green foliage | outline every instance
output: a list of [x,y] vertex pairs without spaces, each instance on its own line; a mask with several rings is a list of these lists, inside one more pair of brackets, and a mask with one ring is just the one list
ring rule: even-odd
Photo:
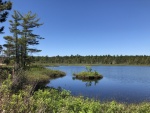
[[52,57],[44,56],[38,56],[34,58],[37,64],[50,65],[150,65],[150,56],[144,55],[129,56],[115,55],[117,56],[113,55],[115,56],[108,55],[94,56],[90,55],[86,56],[74,55],[70,55],[72,56],[56,56]]
[[39,52],[42,51],[34,48],[31,48],[32,46],[37,45],[39,44],[39,40],[45,38],[43,38],[38,35],[33,33],[33,29],[42,25],[39,21],[41,19],[37,18],[37,16],[36,14],[32,14],[31,12],[26,13],[28,14],[23,15],[17,11],[14,11],[14,14],[12,16],[12,20],[8,21],[10,22],[10,32],[14,35],[12,36],[5,36],[4,39],[6,40],[6,44],[4,44],[5,49],[6,47],[5,54],[7,57],[12,58],[15,62],[15,71],[16,71],[20,68],[24,68],[22,69],[26,70],[28,66],[29,68],[31,61],[32,63],[32,57],[29,57],[29,53]]
[[41,67],[34,67],[30,68],[30,70],[26,71],[28,81],[31,82],[29,83],[36,82],[41,83],[39,82],[44,82],[44,83],[49,81],[51,79],[65,76],[66,74],[64,72],[56,70],[53,70]]
[[[3,2],[4,1],[0,0],[0,23],[5,22],[7,17],[8,17],[8,13],[9,14],[7,10],[11,10],[12,6],[12,2],[8,1],[7,3],[7,1]],[[4,33],[2,31],[4,30],[4,26],[3,26],[1,27],[0,28],[0,33]]]
[[46,70],[42,73],[45,74],[51,78],[55,78],[62,77],[66,75],[66,73],[58,70],[56,70],[44,69]]
[[73,74],[75,77],[81,79],[79,78],[83,79],[81,78],[86,79],[98,79],[104,77],[96,71],[92,72],[92,68],[88,66],[87,68],[86,66],[86,70],[88,71],[84,71],[79,73],[75,73]]
[[87,98],[85,100],[85,98],[81,96],[77,97],[72,96],[69,91],[64,90],[48,89],[43,90],[39,90],[33,93],[33,96],[30,92],[31,88],[30,86],[26,86],[25,90],[21,90],[17,93],[12,93],[11,86],[12,88],[12,83],[10,78],[3,82],[0,88],[0,112],[11,113],[149,113],[150,111],[150,103],[148,102],[137,104],[130,104],[128,105],[119,103],[114,101],[110,102],[106,102],[100,103],[100,101],[95,100]]
[[1,73],[0,71],[1,75],[0,76],[1,79],[5,79],[8,78],[9,72],[6,70],[1,70],[0,68]]
[[4,63],[7,65],[11,64],[10,63],[10,58],[9,60],[8,58],[4,60]]
[[46,82],[44,81],[49,81],[50,78],[47,76],[41,73],[43,72],[37,69],[35,69],[33,70],[27,71],[26,74],[27,72],[27,77],[28,81],[32,82],[37,81]]
[[4,95],[6,94],[4,93],[9,93],[11,90],[12,84],[11,79],[11,75],[9,75],[7,79],[3,82],[0,88],[0,92],[1,96]]
[[34,107],[32,105],[33,101],[32,97],[29,93],[28,89],[30,89],[29,85],[27,88],[26,86],[26,90],[22,91],[24,90],[20,90],[18,93],[14,94],[16,93],[12,93],[12,80],[11,82],[10,78],[6,80],[2,83],[2,84],[0,88],[0,95],[1,93],[0,100],[0,110],[1,112],[10,113],[25,113],[32,110],[30,108]]
[[7,79],[9,74],[13,73],[12,72],[12,67],[7,67],[9,66],[5,67],[7,66],[4,66],[0,67],[0,79]]

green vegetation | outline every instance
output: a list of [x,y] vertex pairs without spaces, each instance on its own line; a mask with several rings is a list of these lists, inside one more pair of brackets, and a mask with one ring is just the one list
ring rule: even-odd
[[[77,55],[73,56],[54,56],[56,57],[40,56],[30,57],[28,58],[32,61],[31,64],[33,65],[50,66],[70,65],[76,66],[74,65],[79,65],[84,66],[82,65],[88,66],[86,65],[93,66],[101,65],[112,66],[112,65],[119,66],[132,65],[141,66],[141,65],[143,66],[148,65],[149,67],[150,63],[150,56],[145,56],[147,55],[141,56],[143,55],[139,56],[112,56],[108,55],[98,56],[84,56]],[[11,61],[10,63],[11,65],[12,63],[11,57],[9,60]],[[8,62],[7,59],[6,61]],[[2,59],[1,57],[0,59]]]
[[96,56],[98,55],[94,56],[91,55],[87,56],[76,55],[72,55],[70,56],[56,56],[52,57],[44,56],[38,56],[33,58],[36,63],[44,65],[44,64],[47,65],[150,65],[150,56],[143,55],[129,56],[125,55],[127,56],[118,55],[114,56],[108,55]]
[[[150,113],[150,103],[148,102],[137,104],[130,104],[128,105],[115,102],[116,101],[102,103],[97,100],[90,99],[82,97],[75,97],[71,95],[69,91],[57,89],[51,89],[53,88],[46,89],[45,87],[42,89],[35,88],[41,83],[46,83],[50,80],[54,78],[61,77],[65,76],[65,73],[57,70],[52,70],[44,68],[41,66],[32,66],[34,63],[42,65],[67,64],[78,64],[82,65],[84,64],[88,65],[95,64],[97,65],[102,64],[110,64],[108,65],[115,64],[134,64],[139,65],[143,64],[150,65],[150,56],[112,56],[108,55],[104,56],[79,56],[81,55],[72,56],[74,55],[61,57],[62,56],[50,57],[47,56],[43,57],[35,57],[29,56],[29,52],[30,53],[42,51],[34,48],[30,48],[31,46],[39,44],[39,39],[43,39],[38,35],[33,33],[33,28],[43,25],[39,23],[39,20],[36,15],[29,12],[23,16],[19,11],[14,11],[14,13],[12,16],[12,20],[10,20],[10,31],[14,36],[6,36],[4,37],[6,44],[0,46],[0,54],[3,54],[0,58],[0,63],[6,63],[6,67],[1,65],[0,70],[0,112],[3,113],[106,113],[132,113],[130,112],[139,113]],[[10,1],[6,2],[2,2],[2,0],[0,0],[0,23],[5,22],[8,15],[8,12],[5,10],[11,10],[12,4]],[[87,72],[82,72],[78,74],[75,74],[77,78],[103,78],[100,74],[96,72],[92,72],[92,69],[89,67],[87,67]],[[4,26],[0,27],[0,33],[3,33]],[[88,82],[87,86],[90,86],[92,82]],[[6,56],[4,59],[2,56]],[[97,82],[95,80],[95,85]],[[7,66],[10,65],[10,67]]]
[[45,82],[50,80],[51,79],[52,79],[65,76],[66,74],[63,72],[58,70],[54,70],[48,69],[41,67],[33,67],[35,68],[30,68],[29,72],[28,70],[27,73],[27,77],[29,81],[34,81]]
[[92,72],[92,68],[89,66],[87,66],[86,69],[88,71],[84,71],[79,73],[75,73],[73,74],[76,78],[81,79],[93,79],[94,80],[102,78],[104,76],[100,75],[97,71]]
[[0,69],[0,79],[5,80],[3,79],[7,79],[9,74],[12,74],[12,67],[6,66],[1,66]]
[[[31,12],[26,13],[28,14],[23,15],[17,11],[14,11],[14,14],[12,16],[12,20],[8,21],[10,22],[10,32],[14,35],[12,36],[4,36],[4,38],[6,42],[6,44],[2,45],[7,49],[3,51],[7,57],[7,59],[14,59],[15,65],[15,73],[19,68],[23,68],[26,69],[30,64],[31,60],[28,54],[31,53],[38,52],[42,51],[34,48],[31,48],[31,46],[38,45],[39,43],[39,39],[44,39],[39,36],[40,35],[34,34],[33,29],[42,25],[42,24],[39,23],[39,19],[36,14],[32,14]],[[13,56],[15,57],[12,57]]]
[[37,88],[41,88],[45,87],[45,86],[49,81],[49,80],[65,76],[66,74],[64,72],[57,70],[53,70],[38,66],[34,67],[30,67],[29,69],[25,71],[22,69],[21,69],[16,72],[18,73],[14,75],[13,72],[13,67],[10,67],[6,66],[8,67],[4,66],[6,67],[1,67],[0,70],[0,81],[4,81],[4,80],[9,77],[8,76],[10,73],[13,85],[14,91],[18,91],[18,90],[23,88],[25,85],[29,85],[33,87],[32,88],[33,91],[37,89]]
[[[7,1],[3,2],[4,1],[0,0],[0,23],[1,23],[5,22],[8,16],[9,15],[8,10],[11,10],[12,6],[12,2],[8,1],[7,3]],[[4,30],[4,26],[0,26],[0,34],[4,33],[3,30]],[[2,45],[0,45],[0,53],[1,53],[3,49]]]
[[[4,1],[0,0],[0,23],[1,23],[5,22],[7,17],[8,17],[8,13],[9,14],[7,10],[11,10],[12,6],[12,3],[10,1],[6,2],[8,1],[2,2]],[[3,33],[4,27],[3,25],[1,28],[0,26],[0,33]],[[0,47],[1,47],[1,46],[0,45]]]
[[0,88],[0,112],[11,113],[59,113],[149,113],[150,111],[150,103],[146,102],[145,102],[138,104],[128,104],[119,103],[114,101],[110,102],[105,102],[103,103],[99,101],[82,97],[83,96],[76,97],[72,96],[69,91],[63,90],[49,89],[41,90],[31,93],[31,86],[27,86],[23,89],[25,90],[20,90],[16,93],[12,93],[12,83],[10,79],[7,79],[7,80],[3,82]]

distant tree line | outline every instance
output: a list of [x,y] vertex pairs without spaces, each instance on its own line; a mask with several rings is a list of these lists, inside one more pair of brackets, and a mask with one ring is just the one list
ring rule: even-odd
[[98,56],[97,55],[95,56],[89,55],[91,56],[84,56],[76,55],[73,55],[69,56],[56,56],[52,57],[44,56],[38,56],[34,57],[34,60],[35,62],[44,63],[61,64],[126,64],[133,65],[131,64],[136,65],[150,65],[150,56],[143,55],[129,56],[115,55],[117,56],[113,55],[115,56],[108,55]]

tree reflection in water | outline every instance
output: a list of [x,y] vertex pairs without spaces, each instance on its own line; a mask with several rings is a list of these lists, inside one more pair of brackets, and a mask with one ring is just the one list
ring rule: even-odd
[[101,78],[97,79],[81,79],[74,77],[71,78],[74,80],[82,80],[82,82],[85,82],[86,87],[88,87],[92,86],[92,84],[96,85],[96,84],[100,82],[98,81],[102,79]]

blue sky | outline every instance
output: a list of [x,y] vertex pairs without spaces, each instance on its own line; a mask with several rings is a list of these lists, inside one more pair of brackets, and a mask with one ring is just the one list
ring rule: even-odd
[[[46,39],[40,41],[40,44],[37,46],[35,46],[43,51],[34,55],[47,56],[54,56],[59,55],[61,56],[74,54],[73,55],[79,54],[82,55],[108,55],[106,54],[115,55],[150,55],[150,0],[11,0],[13,3],[13,8],[9,16],[8,20],[12,19],[11,18],[11,14],[13,14],[13,10],[17,10],[24,14],[30,11],[37,14],[41,20],[39,21],[45,24],[36,30],[35,28],[35,33],[39,34],[43,37]],[[10,35],[8,27],[10,26],[8,21],[2,24],[5,26],[5,35]],[[1,37],[0,44],[4,44],[4,41]],[[3,37],[3,35],[0,36]]]

